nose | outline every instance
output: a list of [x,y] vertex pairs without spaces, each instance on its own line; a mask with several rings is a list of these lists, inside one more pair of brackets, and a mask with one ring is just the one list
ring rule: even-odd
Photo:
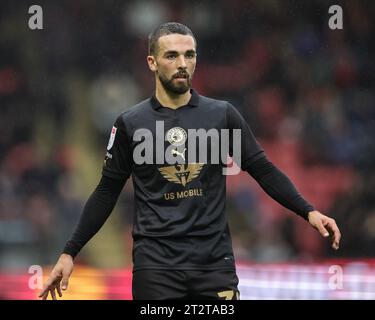
[[186,64],[185,57],[183,55],[179,55],[178,59],[177,60],[177,65],[178,63],[177,67],[179,68],[186,69],[187,65]]

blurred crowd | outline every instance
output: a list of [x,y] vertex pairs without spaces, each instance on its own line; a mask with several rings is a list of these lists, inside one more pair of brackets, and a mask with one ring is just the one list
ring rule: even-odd
[[[128,1],[110,0],[106,1],[70,0],[62,2],[40,1],[43,11],[43,30],[29,30],[28,25],[30,1],[8,1],[0,2],[0,269],[35,264],[53,263],[73,230],[86,200],[99,180],[110,129],[118,113],[153,94],[154,81],[146,63],[148,33],[164,21],[178,21],[190,26],[197,39],[198,64],[192,86],[201,94],[230,101],[244,116],[270,159],[290,177],[304,197],[319,210],[335,218],[344,235],[339,252],[333,252],[325,241],[301,219],[268,198],[256,183],[245,173],[228,178],[228,214],[237,259],[266,262],[287,261],[310,261],[331,257],[375,257],[375,62],[374,24],[375,4],[371,1],[340,1],[344,14],[344,30],[331,30],[328,26],[330,1],[225,0],[213,1]],[[121,257],[123,263],[130,263],[131,229],[133,206],[131,181],[128,181],[116,208],[115,218],[102,233],[101,242],[90,246],[78,258],[96,265],[115,263],[112,256]]]

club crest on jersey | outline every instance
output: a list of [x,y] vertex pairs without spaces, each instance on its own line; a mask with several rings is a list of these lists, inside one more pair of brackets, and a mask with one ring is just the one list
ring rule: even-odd
[[183,145],[186,141],[187,137],[187,133],[186,132],[183,128],[179,127],[175,127],[170,129],[169,129],[166,135],[168,142],[174,146],[179,146]]
[[181,165],[177,164],[176,165],[158,168],[158,169],[162,176],[170,182],[176,183],[184,186],[191,181],[198,177],[198,176],[201,171],[204,164],[202,163],[192,163],[190,164],[185,164]]
[[113,146],[117,130],[117,128],[113,126],[111,132],[111,133],[107,147],[108,152]]

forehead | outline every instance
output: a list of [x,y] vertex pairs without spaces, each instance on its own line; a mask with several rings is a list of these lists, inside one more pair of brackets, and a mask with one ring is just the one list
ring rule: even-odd
[[191,50],[195,49],[195,44],[193,36],[188,35],[174,34],[170,34],[160,37],[158,40],[159,52],[161,53],[167,51],[176,51],[180,52],[180,51],[184,52],[188,50]]

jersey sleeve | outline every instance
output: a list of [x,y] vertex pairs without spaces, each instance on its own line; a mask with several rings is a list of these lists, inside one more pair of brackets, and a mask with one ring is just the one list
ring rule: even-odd
[[102,171],[102,175],[115,179],[126,179],[130,176],[132,169],[132,149],[130,140],[127,133],[124,121],[122,115],[120,115],[115,122],[111,130]]
[[[256,139],[250,127],[247,123],[243,117],[235,107],[228,102],[227,113],[227,125],[230,132],[230,136],[229,155],[233,158],[234,162],[236,157],[233,157],[233,152],[236,152],[236,148],[234,146],[235,142],[240,143],[241,149],[241,162],[240,166],[242,170],[246,170],[249,165],[253,162],[264,156],[264,151],[263,149]],[[237,136],[233,137],[235,133],[234,129],[240,129],[240,142]]]

